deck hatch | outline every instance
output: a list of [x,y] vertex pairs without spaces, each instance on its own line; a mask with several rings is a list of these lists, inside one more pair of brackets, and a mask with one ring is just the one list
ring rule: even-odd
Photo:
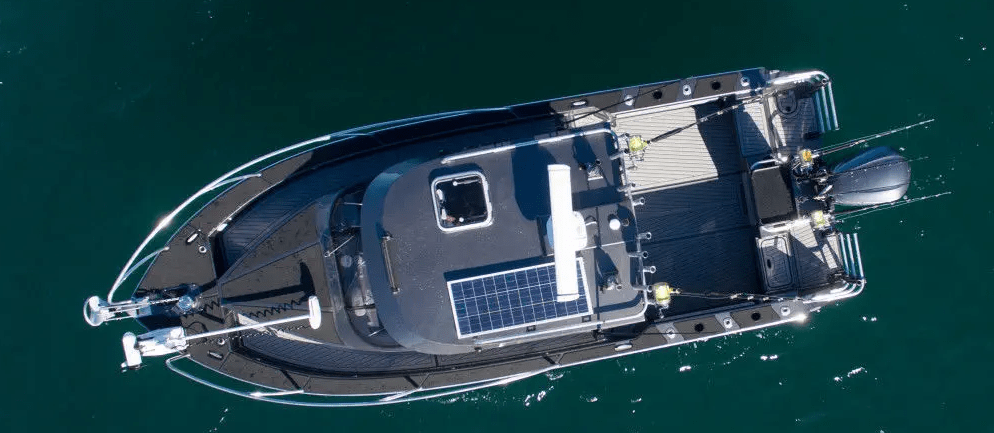
[[518,328],[526,328],[533,325],[591,314],[588,291],[582,257],[576,259],[579,299],[563,302],[556,302],[556,279],[555,264],[551,263],[527,267],[486,275],[451,281],[447,283],[456,324],[457,336],[461,338]]
[[463,173],[436,178],[432,183],[433,199],[437,225],[442,231],[451,232],[464,230],[491,225],[493,220],[492,207],[489,196],[489,186],[486,179],[480,171],[472,171]]
[[754,170],[751,175],[753,194],[759,219],[764,224],[786,221],[792,218],[796,211],[795,207],[790,170],[788,166],[784,165]]

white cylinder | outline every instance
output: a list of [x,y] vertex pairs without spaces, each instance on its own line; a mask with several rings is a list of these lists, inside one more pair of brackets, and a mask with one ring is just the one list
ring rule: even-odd
[[313,329],[318,329],[321,325],[322,318],[320,305],[319,300],[316,296],[310,296],[308,299],[308,307],[309,313],[308,318],[310,327]]
[[552,224],[552,231],[551,236],[554,247],[557,287],[557,302],[564,302],[579,299],[579,294],[576,267],[575,219],[573,215],[571,180],[571,170],[568,165],[554,164],[548,166],[550,203],[550,220]]
[[122,365],[123,368],[133,368],[142,364],[142,356],[140,351],[137,347],[137,337],[132,332],[126,332],[122,338],[122,344],[125,356],[125,361]]

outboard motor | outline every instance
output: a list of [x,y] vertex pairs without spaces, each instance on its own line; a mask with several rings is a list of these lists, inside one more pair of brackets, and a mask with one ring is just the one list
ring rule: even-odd
[[854,157],[835,166],[830,172],[827,182],[829,188],[826,192],[836,205],[851,206],[869,206],[893,202],[902,198],[908,190],[910,179],[910,163],[894,149],[887,147],[876,147],[867,150]]

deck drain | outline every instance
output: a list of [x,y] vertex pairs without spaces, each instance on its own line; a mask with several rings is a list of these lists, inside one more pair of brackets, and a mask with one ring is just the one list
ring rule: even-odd
[[782,316],[787,316],[791,314],[791,309],[787,306],[783,306],[780,308],[780,312]]
[[776,103],[777,109],[781,116],[789,118],[797,116],[799,112],[799,105],[794,91],[787,91],[789,92],[776,94]]
[[687,96],[688,96],[691,94],[692,90],[691,86],[689,84],[685,84],[682,89],[683,94]]
[[729,317],[726,317],[723,321],[723,326],[728,329],[730,329],[732,328],[734,324],[733,320]]

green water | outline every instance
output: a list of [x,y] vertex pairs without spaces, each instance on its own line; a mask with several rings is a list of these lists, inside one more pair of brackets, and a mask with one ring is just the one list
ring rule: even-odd
[[[929,2],[882,1],[812,2],[571,2],[549,7],[536,2],[367,2],[367,6],[233,0],[161,1],[1,0],[0,9],[0,181],[4,198],[0,255],[0,294],[5,313],[0,359],[5,395],[0,411],[0,432],[92,431],[121,432],[300,431],[720,431],[991,431],[992,345],[989,340],[994,216],[990,178],[994,144],[994,7],[989,0]],[[594,364],[448,400],[349,410],[320,410],[269,405],[222,394],[173,375],[155,361],[142,371],[120,374],[120,334],[138,326],[123,323],[91,330],[80,317],[85,297],[105,293],[125,260],[157,219],[205,183],[253,156],[314,136],[367,123],[447,110],[500,105],[754,66],[784,69],[820,68],[832,75],[842,130],[827,137],[838,142],[932,116],[934,125],[881,140],[917,158],[911,196],[953,191],[954,195],[869,216],[846,226],[860,233],[869,285],[862,296],[814,315],[807,326],[781,328]]]

